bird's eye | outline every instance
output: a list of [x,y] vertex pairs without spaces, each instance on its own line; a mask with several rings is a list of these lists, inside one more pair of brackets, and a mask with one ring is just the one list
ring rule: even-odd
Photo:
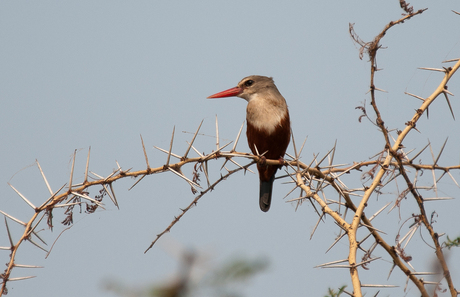
[[247,87],[251,87],[249,86],[253,85],[254,81],[253,80],[249,80],[244,83],[244,85]]

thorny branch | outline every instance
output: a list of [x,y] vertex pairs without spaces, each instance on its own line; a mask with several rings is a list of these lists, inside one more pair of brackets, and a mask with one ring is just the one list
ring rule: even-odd
[[[406,123],[406,128],[402,131],[398,131],[398,137],[392,146],[390,142],[388,129],[384,126],[384,121],[377,105],[375,93],[377,89],[374,84],[374,79],[377,68],[376,56],[377,52],[380,47],[380,41],[389,29],[395,25],[401,23],[415,15],[423,13],[426,9],[422,9],[415,12],[405,1],[401,0],[400,5],[408,14],[396,22],[390,22],[384,29],[372,42],[365,43],[355,34],[352,23],[350,26],[350,34],[355,42],[361,45],[360,58],[362,58],[363,52],[367,52],[369,56],[371,65],[370,78],[370,84],[371,104],[374,110],[376,117],[376,122],[380,129],[384,137],[387,154],[385,160],[381,165],[381,168],[369,188],[365,193],[356,214],[356,218],[353,222],[352,227],[358,226],[360,214],[362,214],[368,199],[381,182],[383,176],[387,171],[393,158],[399,164],[393,168],[398,168],[399,173],[403,178],[408,187],[407,189],[414,197],[419,207],[420,217],[425,227],[428,231],[436,247],[436,253],[438,260],[442,267],[445,278],[452,296],[457,296],[457,292],[454,287],[453,282],[438,239],[438,234],[434,231],[432,226],[428,219],[424,206],[424,201],[409,178],[403,163],[403,154],[399,151],[403,147],[402,142],[411,130],[415,128],[417,122],[425,111],[428,112],[429,105],[441,94],[445,95],[451,111],[451,107],[446,94],[447,87],[447,83],[460,66],[460,61],[457,61],[454,67],[444,68],[444,78],[436,90],[427,98],[423,99],[423,103],[416,112],[411,120]],[[412,278],[412,281],[416,284],[423,296],[429,296],[423,284]],[[350,242],[350,256],[356,255],[357,247]],[[354,282],[355,294],[359,283]],[[356,228],[351,229],[356,232]],[[359,281],[358,277],[354,278]]]
[[[227,152],[220,150],[194,158],[183,158],[168,151],[164,152],[181,159],[179,162],[154,168],[149,167],[143,170],[135,171],[128,170],[124,171],[120,167],[107,177],[100,177],[93,181],[89,181],[86,175],[83,183],[73,185],[67,190],[61,193],[63,186],[49,198],[40,207],[34,207],[35,211],[33,216],[25,226],[24,233],[16,244],[11,243],[10,249],[12,253],[8,267],[2,275],[3,281],[2,290],[6,290],[6,283],[10,280],[9,275],[15,266],[14,261],[16,253],[20,244],[27,240],[31,241],[31,236],[37,224],[33,225],[40,213],[48,216],[48,225],[52,227],[52,211],[61,206],[66,206],[68,211],[71,215],[74,205],[81,205],[83,197],[91,201],[86,205],[92,214],[98,207],[102,207],[102,200],[105,195],[105,189],[93,199],[88,196],[88,188],[95,186],[111,185],[117,180],[128,177],[140,177],[168,171],[172,169],[179,173],[185,164],[195,164],[195,170],[202,167],[207,176],[207,161],[221,159],[228,160],[238,157],[249,158],[251,162],[243,166],[239,165],[235,170],[229,170],[227,174],[221,176],[205,190],[201,191],[195,198],[171,223],[164,231],[159,234],[146,251],[151,248],[158,239],[172,228],[186,212],[190,210],[204,195],[214,189],[216,185],[238,171],[243,170],[249,170],[249,166],[260,161],[260,157],[254,155],[232,151]],[[350,226],[336,210],[331,209],[327,200],[321,199],[318,193],[323,191],[326,187],[331,186],[344,198],[346,207],[356,212],[357,208],[350,197],[352,190],[348,189],[341,184],[339,176],[352,171],[358,172],[367,167],[373,167],[381,163],[380,159],[361,162],[343,166],[329,166],[321,167],[319,163],[314,167],[299,161],[299,155],[291,161],[285,161],[285,165],[295,170],[291,175],[295,177],[297,185],[307,194],[300,199],[313,198],[321,206],[322,212],[334,218],[341,228],[349,233]],[[412,277],[410,269],[406,267],[394,249],[382,239],[368,218],[363,214],[360,218],[379,244],[385,248],[392,257],[395,264]],[[420,170],[425,169],[447,171],[460,169],[460,165],[455,166],[443,167],[436,164],[432,165],[414,164],[406,160],[398,160],[401,162],[390,162],[389,166],[396,168],[406,166]],[[323,181],[312,191],[311,183],[315,178]],[[269,165],[278,165],[280,160],[264,160]],[[182,176],[185,181],[199,186],[196,178],[192,180]],[[66,219],[63,224],[68,225],[73,222]],[[16,219],[2,211],[4,215],[11,219]],[[110,187],[113,197],[115,194],[112,187]],[[310,185],[306,185],[304,181],[309,181]],[[353,268],[360,267],[354,263]],[[417,284],[418,278],[412,280]]]
[[210,191],[211,191],[221,182],[226,179],[233,174],[241,170],[247,170],[249,166],[250,166],[256,163],[254,161],[246,165],[230,171],[226,174],[222,176],[218,179],[211,185],[205,190],[195,197],[195,199],[184,209],[182,209],[182,211],[180,215],[174,218],[174,219],[170,224],[164,231],[157,235],[156,239],[155,239],[145,251],[144,253],[145,253],[149,250],[150,250],[160,237],[162,237],[165,233],[170,232],[171,228],[179,221],[182,216],[194,206],[197,205],[198,200],[200,199],[206,194]]
[[[396,238],[396,246],[392,246],[383,239],[378,229],[372,224],[372,220],[383,211],[387,204],[370,218],[364,212],[372,194],[378,194],[388,184],[401,177],[408,188],[403,191],[404,197],[409,193],[413,196],[418,206],[419,214],[414,215],[418,227],[423,224],[433,240],[437,256],[452,297],[457,295],[439,239],[425,210],[424,204],[426,200],[420,195],[416,179],[418,172],[424,170],[441,172],[443,177],[449,175],[458,187],[458,184],[449,171],[460,170],[460,165],[448,166],[440,166],[436,161],[431,164],[414,164],[414,160],[420,153],[411,159],[402,151],[404,139],[415,127],[421,116],[440,94],[444,95],[448,101],[447,83],[460,66],[460,60],[452,67],[440,69],[445,75],[436,90],[428,98],[422,98],[423,102],[414,115],[406,124],[406,128],[398,132],[397,139],[391,144],[389,131],[385,124],[378,107],[375,91],[379,90],[374,84],[374,77],[377,70],[376,55],[381,46],[380,41],[390,28],[405,21],[416,15],[423,13],[424,9],[414,12],[412,7],[404,1],[400,1],[401,7],[407,14],[397,21],[389,23],[373,41],[365,42],[360,39],[350,23],[350,33],[354,41],[361,45],[360,58],[365,52],[369,55],[371,66],[370,87],[371,105],[376,115],[375,123],[383,135],[384,143],[382,150],[373,160],[358,162],[348,165],[333,165],[335,147],[319,161],[315,157],[309,165],[300,161],[300,151],[284,163],[287,173],[294,183],[294,189],[300,189],[299,197],[288,201],[300,203],[308,199],[318,207],[319,222],[325,215],[330,216],[339,226],[341,234],[334,244],[344,236],[348,237],[350,247],[348,259],[320,265],[324,267],[339,267],[338,262],[347,262],[354,290],[351,296],[362,296],[362,286],[358,273],[359,267],[368,270],[371,262],[379,259],[372,256],[372,252],[376,245],[381,246],[391,258],[394,267],[398,267],[418,289],[422,296],[429,296],[426,287],[427,282],[417,276],[421,273],[415,270],[410,263],[411,257],[407,255],[401,243],[404,239]],[[150,167],[146,149],[141,137],[142,146],[146,163],[146,169],[136,171],[124,170],[120,166],[107,177],[103,177],[89,171],[89,151],[87,157],[84,181],[78,184],[74,182],[75,153],[68,184],[53,193],[38,162],[39,169],[51,196],[41,206],[35,206],[15,188],[11,185],[14,191],[35,211],[27,223],[21,221],[1,210],[5,220],[10,246],[2,249],[10,250],[10,259],[4,272],[0,276],[2,280],[1,294],[7,294],[7,282],[31,277],[10,278],[13,268],[20,267],[15,261],[19,246],[27,240],[45,251],[35,240],[37,238],[44,243],[35,230],[45,216],[48,227],[52,228],[53,211],[65,207],[66,218],[62,223],[66,225],[73,225],[73,207],[78,206],[86,206],[86,213],[93,213],[99,208],[103,208],[103,199],[108,196],[114,204],[118,206],[113,186],[117,180],[129,177],[138,177],[135,185],[147,176],[170,171],[189,184],[195,197],[151,243],[146,252],[186,214],[206,194],[213,190],[218,184],[237,172],[249,170],[250,166],[262,160],[259,156],[235,151],[236,143],[239,138],[241,130],[232,149],[224,152],[226,146],[220,147],[217,129],[216,134],[216,150],[208,154],[201,154],[193,145],[201,125],[201,123],[183,156],[172,153],[174,133],[168,150],[159,149],[168,155],[165,165],[154,168]],[[362,188],[350,189],[341,180],[341,175],[362,172],[366,167],[370,169],[361,175],[369,178],[370,185]],[[212,177],[207,164],[220,159],[224,161],[223,169],[228,160],[235,165],[236,169],[230,170],[211,181]],[[14,244],[6,218],[23,226],[24,230],[19,240]],[[325,191],[329,188],[344,200],[334,201],[326,198]],[[182,168],[189,164],[194,164],[193,177],[189,178],[183,174]],[[208,187],[201,190],[199,169],[205,174]],[[89,197],[89,189],[96,186],[103,187],[95,197]],[[374,242],[373,247],[366,250],[362,243],[368,238],[373,238]],[[369,233],[359,241],[357,232],[359,228],[366,229]],[[250,162],[242,166],[236,162],[236,158],[247,158]],[[279,160],[263,160],[268,165],[279,165]],[[408,169],[415,169],[415,180],[411,182]],[[199,155],[194,158],[188,157],[191,148]],[[353,212],[353,217],[347,221],[346,217],[347,211]],[[89,172],[95,176],[95,180],[88,181]],[[357,251],[362,251],[364,255],[360,262]],[[357,204],[353,201],[352,196],[361,197]],[[171,163],[171,158],[179,158],[178,163]],[[330,164],[321,165],[327,157]],[[396,197],[395,205],[400,203],[400,197]],[[459,240],[448,240],[454,243]],[[367,112],[363,106],[362,111]]]

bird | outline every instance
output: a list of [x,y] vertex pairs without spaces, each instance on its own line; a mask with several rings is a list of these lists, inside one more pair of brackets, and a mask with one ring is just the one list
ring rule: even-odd
[[290,119],[288,108],[286,101],[279,91],[274,82],[273,78],[259,75],[252,75],[242,79],[236,87],[212,95],[206,98],[218,98],[231,97],[235,96],[244,99],[248,102],[246,112],[247,131],[246,132],[248,144],[251,150],[254,155],[262,155],[262,160],[257,165],[260,180],[259,199],[259,204],[260,208],[263,212],[267,212],[270,208],[275,175],[277,170],[281,168],[281,165],[269,165],[265,164],[265,159],[280,160],[280,164],[284,163],[283,158],[290,141],[291,136]]

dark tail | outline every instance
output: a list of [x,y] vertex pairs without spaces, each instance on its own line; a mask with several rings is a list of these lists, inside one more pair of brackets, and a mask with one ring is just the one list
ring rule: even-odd
[[260,181],[260,196],[259,200],[260,208],[263,212],[267,212],[269,210],[271,202],[273,185],[273,184],[275,176],[274,174],[271,179],[268,181]]

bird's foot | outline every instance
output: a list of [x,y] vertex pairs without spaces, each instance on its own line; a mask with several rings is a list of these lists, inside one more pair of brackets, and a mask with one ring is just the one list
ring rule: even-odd
[[278,160],[280,165],[284,165],[285,163],[285,161],[283,157],[280,157]]
[[266,165],[266,157],[264,156],[260,156],[259,164],[263,166],[264,165]]

